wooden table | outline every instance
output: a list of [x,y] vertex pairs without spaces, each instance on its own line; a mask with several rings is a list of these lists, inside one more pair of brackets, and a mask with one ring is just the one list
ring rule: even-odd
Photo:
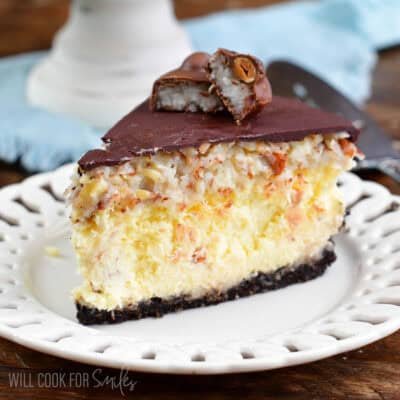
[[[167,376],[136,373],[129,373],[127,377],[136,383],[134,391],[124,393],[132,398],[157,399],[193,398],[216,399],[234,398],[241,399],[278,399],[400,399],[400,331],[385,339],[361,349],[307,365],[272,371],[235,375],[207,377]],[[92,374],[95,368],[38,353],[0,338],[0,399],[23,399],[82,399],[94,396],[100,400],[120,397],[119,390],[110,384],[100,389],[94,387],[96,382],[91,380],[89,388],[39,388],[37,384],[41,373],[52,372],[69,374],[79,372]],[[68,0],[0,0],[0,56],[49,47],[52,36],[67,17]],[[372,97],[366,108],[394,138],[400,139],[400,49],[391,49],[381,53],[374,75]],[[221,0],[204,1],[192,0],[175,0],[176,12],[179,17],[193,16],[228,7],[251,6],[279,2],[279,0],[239,0],[235,1]],[[0,186],[21,180],[29,174],[16,165],[0,164]],[[400,186],[387,177],[375,172],[362,173],[362,177],[382,183],[394,193],[400,194]],[[23,372],[27,385],[30,379],[34,387],[10,389],[9,374]],[[118,381],[120,371],[102,369],[101,376],[113,377]]]

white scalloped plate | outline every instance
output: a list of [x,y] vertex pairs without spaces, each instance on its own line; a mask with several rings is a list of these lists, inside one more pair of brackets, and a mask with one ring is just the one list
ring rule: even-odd
[[[264,370],[309,362],[354,349],[384,337],[400,328],[400,211],[393,207],[400,199],[392,195],[382,186],[361,180],[351,173],[342,177],[342,190],[351,213],[347,220],[350,231],[339,235],[335,238],[338,259],[322,277],[306,283],[292,286],[284,289],[210,307],[168,315],[160,319],[148,319],[107,326],[84,327],[77,323],[70,291],[79,281],[74,257],[71,249],[62,194],[73,166],[69,165],[54,172],[35,176],[19,184],[6,187],[0,191],[0,335],[11,340],[37,350],[69,359],[102,366],[166,373],[209,374]],[[48,257],[45,246],[55,246],[61,250],[61,257]]]

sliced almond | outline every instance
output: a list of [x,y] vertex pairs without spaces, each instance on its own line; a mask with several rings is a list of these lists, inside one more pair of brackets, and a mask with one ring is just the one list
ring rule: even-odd
[[206,142],[200,145],[199,150],[200,154],[204,155],[208,150],[211,146],[211,144]]
[[142,170],[142,175],[150,179],[155,182],[157,182],[161,180],[162,176],[160,172],[153,168],[146,168]]
[[149,199],[152,195],[152,192],[151,192],[147,190],[142,189],[138,189],[137,191],[136,189],[136,197],[141,200],[145,200]]

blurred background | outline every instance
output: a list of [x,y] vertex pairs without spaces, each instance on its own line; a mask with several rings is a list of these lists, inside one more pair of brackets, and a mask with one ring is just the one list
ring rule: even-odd
[[[68,16],[70,0],[0,0],[0,56],[3,56],[36,50],[41,50],[50,48],[53,36],[66,21]],[[286,2],[284,0],[173,0],[175,13],[178,19],[190,18],[207,14],[218,11],[229,9],[256,7]]]
[[[400,139],[400,52],[397,41],[400,37],[400,0],[323,0],[319,1],[255,0],[172,0],[175,15],[186,31],[194,50],[210,50],[219,46],[240,50],[249,48],[266,62],[279,58],[286,58],[293,54],[294,60],[317,73],[321,72],[323,77],[370,113],[395,139]],[[55,34],[67,21],[71,4],[70,0],[0,0],[0,58],[0,65],[4,57],[45,50],[50,49]],[[0,102],[3,111],[0,115],[0,174],[0,185],[17,181],[32,172],[49,169],[75,158],[86,147],[94,143],[89,140],[75,147],[64,157],[59,155],[60,149],[54,150],[55,158],[46,163],[39,163],[48,149],[42,146],[30,157],[18,153],[14,148],[28,150],[40,140],[45,141],[49,138],[37,129],[30,132],[26,125],[17,128],[14,136],[13,124],[27,111],[16,108],[14,120],[4,125],[3,116],[12,114],[7,108],[7,100],[3,90],[3,97]],[[7,74],[13,75],[13,64],[9,64],[3,75],[0,68],[0,92],[7,79]],[[26,121],[43,121],[43,115],[32,114]],[[77,126],[88,138],[92,133],[86,125]],[[287,9],[279,6],[286,5],[303,5],[298,8]],[[308,4],[319,4],[324,5],[313,11]],[[50,126],[56,130],[59,123],[55,119]],[[1,143],[7,138],[15,137],[14,142]],[[10,93],[14,90],[10,84],[6,88]],[[277,14],[269,13],[269,9],[276,9]],[[281,16],[275,22],[273,15]],[[66,131],[75,125],[66,125]],[[57,135],[53,130],[47,135]],[[394,15],[398,17],[396,26]],[[154,29],[149,22],[149,30]],[[390,182],[382,178],[390,187]],[[352,37],[346,35],[356,32]],[[342,47],[347,50],[340,53]],[[26,142],[18,143],[30,137]],[[337,59],[337,66],[333,65]]]

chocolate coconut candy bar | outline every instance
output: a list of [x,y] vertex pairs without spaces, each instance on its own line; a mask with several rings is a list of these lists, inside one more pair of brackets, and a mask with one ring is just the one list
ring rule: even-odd
[[228,114],[151,112],[147,101],[134,110],[113,127],[104,137],[105,149],[88,151],[81,159],[69,190],[69,198],[72,205],[71,219],[73,228],[72,241],[84,283],[73,291],[79,319],[84,324],[110,323],[153,316],[238,298],[315,278],[335,259],[330,238],[337,233],[343,223],[344,207],[340,192],[336,184],[340,173],[351,168],[357,152],[354,142],[359,132],[352,124],[339,116],[311,108],[295,100],[275,97],[270,105],[236,125]]
[[154,82],[150,104],[150,108],[154,111],[158,110],[196,112],[215,112],[223,110],[223,105],[217,95],[211,90],[211,86],[206,73],[209,57],[208,53],[197,52],[186,58],[180,68],[176,69],[165,74]]
[[265,73],[265,69],[261,61],[252,56],[233,52],[225,49],[220,49],[210,57],[207,53],[194,53],[185,60],[181,67],[162,76],[154,83],[150,104],[151,111],[161,110],[172,111],[203,112],[216,112],[226,110],[232,114],[234,119],[238,124],[249,115],[260,110],[271,101],[272,95],[271,87]]
[[258,59],[252,56],[238,53],[224,49],[219,49],[210,58],[208,64],[209,78],[219,97],[225,106],[233,116],[233,117],[238,124],[249,115],[259,111],[272,100],[272,92],[270,84],[265,73],[265,68],[262,62]]

